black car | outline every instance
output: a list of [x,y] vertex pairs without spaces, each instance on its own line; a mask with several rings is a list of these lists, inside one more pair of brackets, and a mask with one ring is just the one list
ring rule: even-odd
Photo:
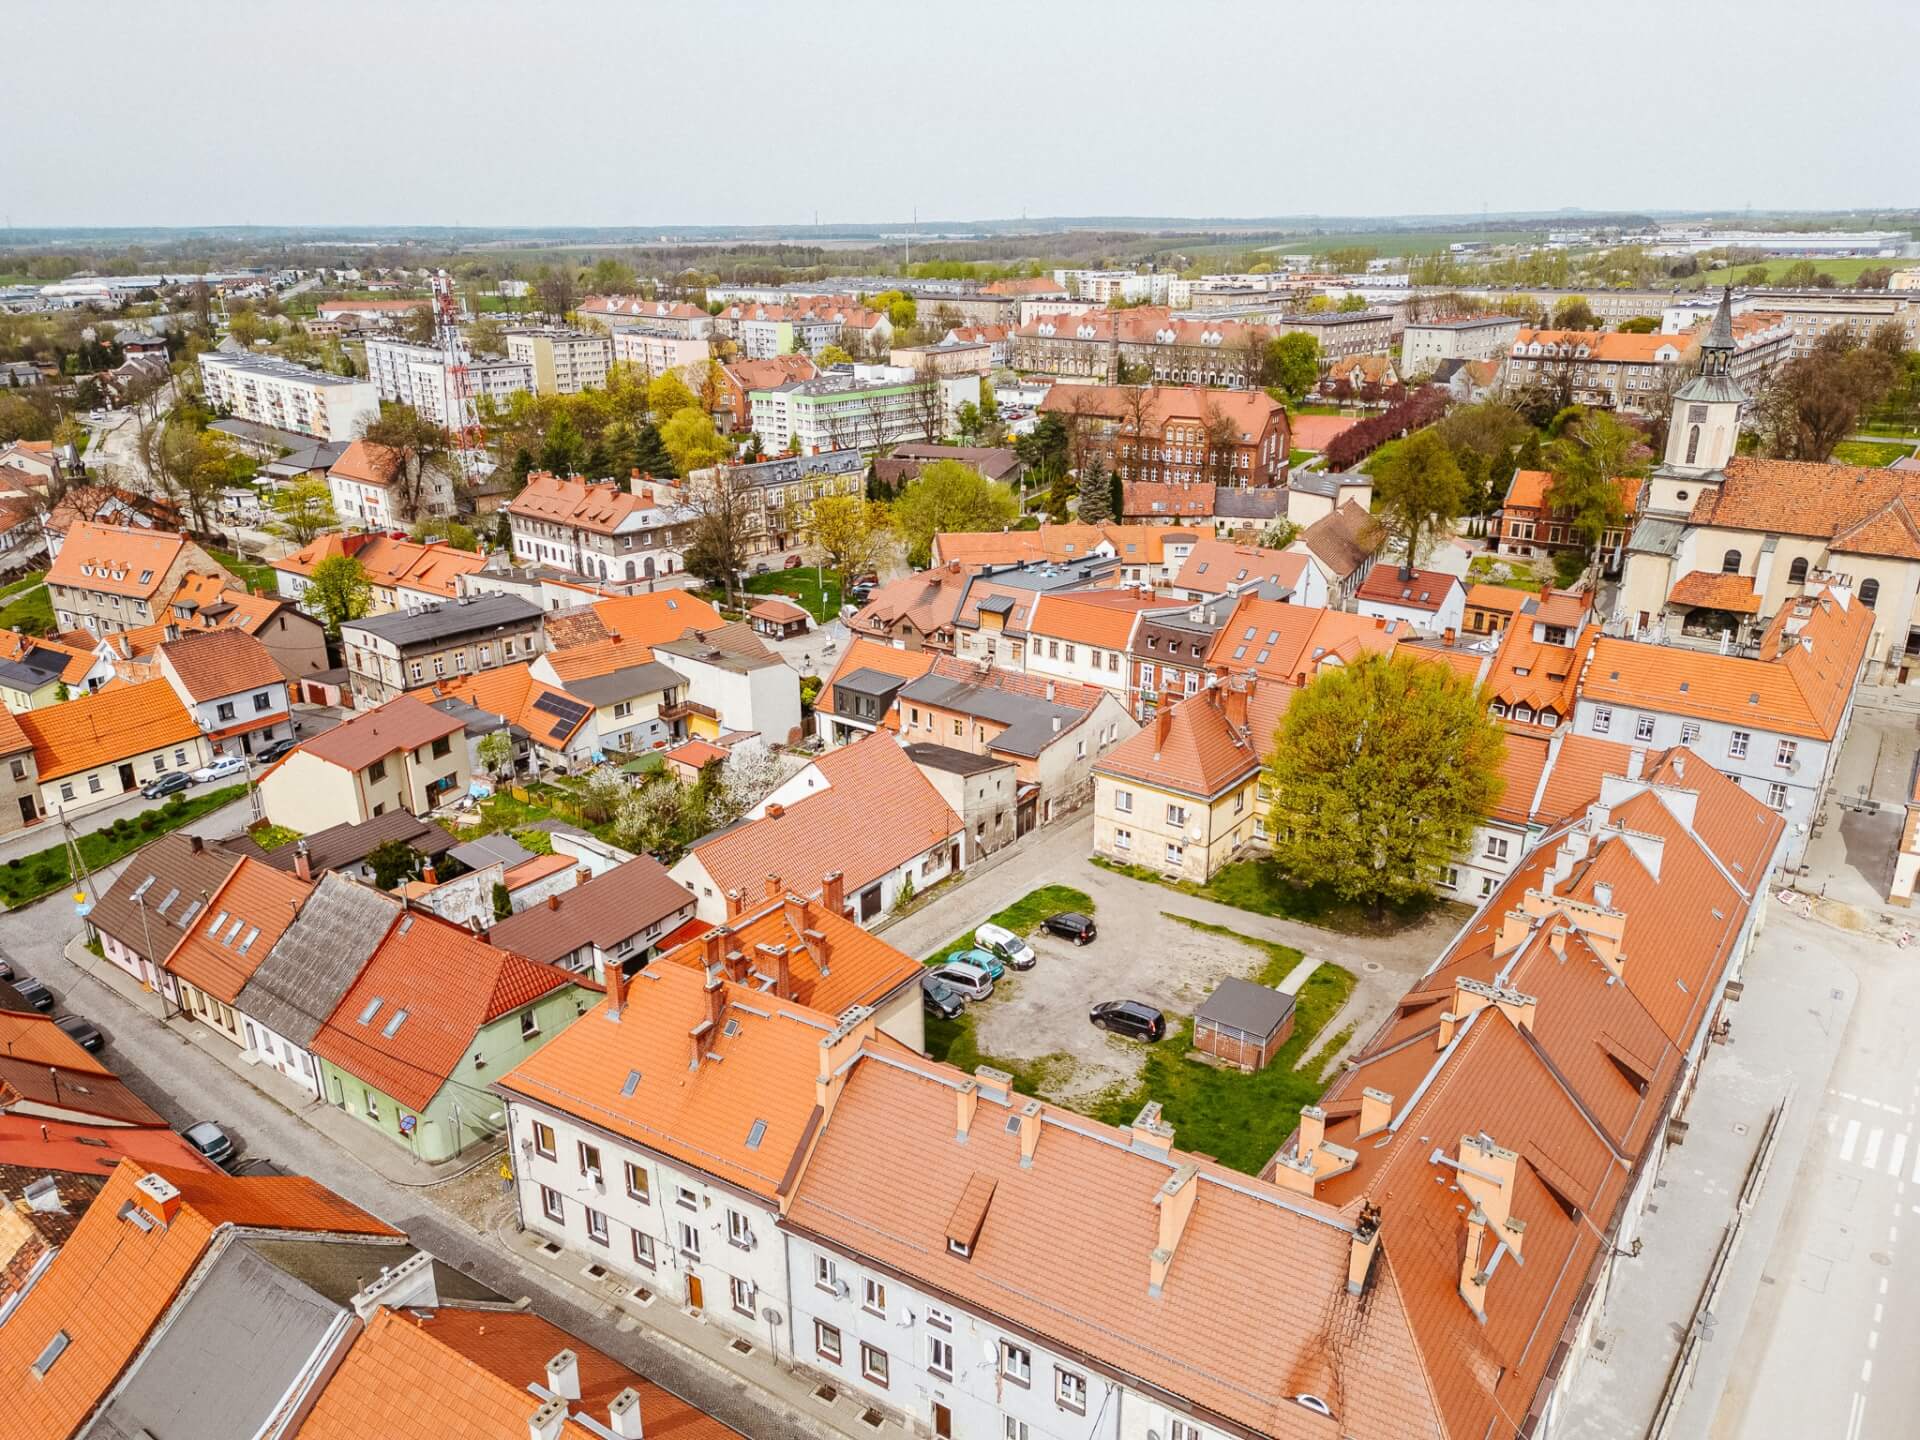
[[1166,1017],[1157,1009],[1138,1001],[1118,1000],[1099,1003],[1089,1010],[1091,1024],[1114,1033],[1153,1042],[1160,1040],[1166,1033]]
[[1041,922],[1043,929],[1053,934],[1070,940],[1079,945],[1089,944],[1096,936],[1096,927],[1091,917],[1077,912],[1061,912],[1048,917]]
[[16,971],[10,960],[0,955],[0,982],[12,981],[15,977]]
[[930,974],[923,976],[922,986],[923,1006],[928,1014],[947,1020],[954,1020],[964,1011],[965,1000],[950,986],[936,976]]
[[56,1019],[55,1025],[88,1052],[98,1052],[104,1045],[104,1036],[97,1026],[83,1017],[75,1015],[66,1015]]
[[290,737],[272,743],[254,754],[255,764],[264,765],[274,762],[289,752],[300,742]]
[[181,770],[175,770],[156,777],[141,788],[142,796],[149,799],[160,798],[188,788],[192,782],[188,772]]
[[54,996],[45,983],[30,975],[20,974],[11,982],[14,988],[36,1010],[42,1012],[51,1011],[54,1005]]

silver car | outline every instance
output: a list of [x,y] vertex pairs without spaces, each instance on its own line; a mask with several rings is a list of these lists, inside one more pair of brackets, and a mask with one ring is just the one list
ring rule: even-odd
[[969,1000],[984,1000],[994,993],[994,980],[988,972],[975,965],[954,960],[933,968],[932,975]]

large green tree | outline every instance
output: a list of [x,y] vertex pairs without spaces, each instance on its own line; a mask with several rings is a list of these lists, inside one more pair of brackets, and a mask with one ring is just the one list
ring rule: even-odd
[[411,522],[426,512],[436,473],[445,473],[451,464],[455,441],[449,431],[403,403],[383,402],[379,417],[367,424],[362,436],[368,443],[384,450],[391,467],[390,492],[394,510],[401,519]]
[[1427,895],[1449,861],[1469,847],[1475,827],[1500,798],[1505,740],[1477,686],[1451,667],[1405,655],[1369,655],[1350,665],[1328,668],[1292,700],[1268,763],[1274,859],[1299,884],[1324,888],[1344,900],[1367,904],[1374,912]]
[[886,504],[855,495],[830,495],[815,499],[808,508],[807,529],[840,583],[842,595],[852,580],[874,568],[890,540],[891,518]]
[[1607,531],[1624,523],[1626,512],[1619,479],[1637,472],[1638,433],[1608,411],[1589,411],[1570,424],[1547,452],[1551,476],[1547,498],[1551,507],[1568,511],[1570,528],[1589,547],[1589,573],[1597,575],[1601,560],[1601,546]]
[[1468,484],[1446,443],[1431,427],[1416,432],[1376,461],[1371,473],[1379,513],[1402,541],[1406,565],[1417,567],[1436,539],[1465,511],[1470,499]]
[[732,452],[728,442],[718,434],[710,417],[696,408],[674,411],[659,427],[659,436],[679,475],[684,477],[694,471],[717,465]]
[[309,477],[297,481],[274,494],[272,503],[277,517],[267,527],[270,532],[290,540],[296,545],[304,545],[321,533],[336,528],[339,522],[332,503],[330,487],[325,479]]
[[1817,461],[1829,460],[1836,445],[1855,429],[1861,415],[1879,404],[1901,380],[1908,360],[1904,336],[1896,325],[1881,325],[1863,345],[1842,329],[1823,334],[1808,354],[1791,360],[1779,371],[1759,404],[1759,417],[1773,453],[1783,458]]
[[342,624],[363,617],[371,606],[372,588],[367,571],[360,560],[352,556],[334,555],[323,559],[314,568],[303,599],[318,612],[329,634],[337,636]]
[[1296,331],[1265,342],[1259,383],[1280,392],[1280,396],[1286,403],[1299,403],[1318,383],[1320,368],[1319,341],[1311,334]]
[[924,467],[915,479],[905,486],[893,506],[893,523],[906,545],[909,563],[919,567],[929,563],[934,536],[944,531],[980,531],[1000,529],[1012,523],[1019,514],[1018,501],[1009,487],[987,480],[979,471],[957,460],[938,460]]

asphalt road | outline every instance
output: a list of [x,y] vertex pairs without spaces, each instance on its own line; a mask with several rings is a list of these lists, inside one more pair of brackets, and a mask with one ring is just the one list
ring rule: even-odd
[[[79,1013],[96,1022],[108,1040],[99,1057],[176,1128],[213,1118],[235,1139],[246,1172],[307,1174],[408,1234],[415,1243],[509,1297],[530,1296],[536,1311],[751,1437],[788,1437],[794,1429],[759,1393],[715,1375],[627,1319],[616,1325],[614,1311],[586,1308],[544,1273],[523,1265],[462,1223],[438,1210],[424,1191],[390,1182],[295,1115],[64,956],[63,947],[81,926],[69,903],[60,895],[18,911],[0,913],[0,952],[53,988],[57,1014]],[[188,834],[228,835],[244,821],[246,806],[241,804],[216,811],[187,827]],[[117,876],[125,861],[101,873]]]

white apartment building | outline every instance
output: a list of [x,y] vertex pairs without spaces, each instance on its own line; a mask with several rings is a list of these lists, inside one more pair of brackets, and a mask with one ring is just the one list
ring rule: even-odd
[[1052,278],[1068,295],[1104,306],[1116,299],[1126,302],[1183,307],[1193,302],[1194,282],[1171,272],[1138,272],[1123,270],[1057,269],[1052,272]]
[[[797,444],[799,453],[810,454],[849,448],[871,451],[883,445],[911,439],[937,440],[951,431],[961,405],[979,400],[979,380],[973,375],[921,378],[901,367],[859,365],[851,375],[835,374],[751,393],[751,424],[768,453],[782,453]],[[931,392],[938,392],[937,412]]]
[[618,325],[612,331],[613,360],[618,363],[630,364],[650,377],[679,371],[696,390],[712,357],[712,345],[704,336],[690,337],[670,328],[647,325]]
[[379,415],[379,395],[372,382],[333,375],[272,357],[208,352],[198,358],[207,403],[222,414],[329,441],[352,441]]
[[1400,374],[1409,380],[1429,373],[1447,359],[1484,360],[1501,358],[1506,355],[1522,323],[1518,318],[1503,316],[1448,318],[1407,324],[1402,335]]
[[[369,337],[365,344],[368,373],[381,399],[405,403],[436,424],[448,425],[453,415],[453,379],[444,353],[436,347],[394,339]],[[465,368],[467,390],[476,402],[487,401],[503,407],[510,395],[534,389],[532,367],[512,360],[471,360]]]
[[570,394],[603,386],[613,358],[611,339],[603,332],[548,327],[507,332],[508,359],[530,367],[535,392],[542,394]]

